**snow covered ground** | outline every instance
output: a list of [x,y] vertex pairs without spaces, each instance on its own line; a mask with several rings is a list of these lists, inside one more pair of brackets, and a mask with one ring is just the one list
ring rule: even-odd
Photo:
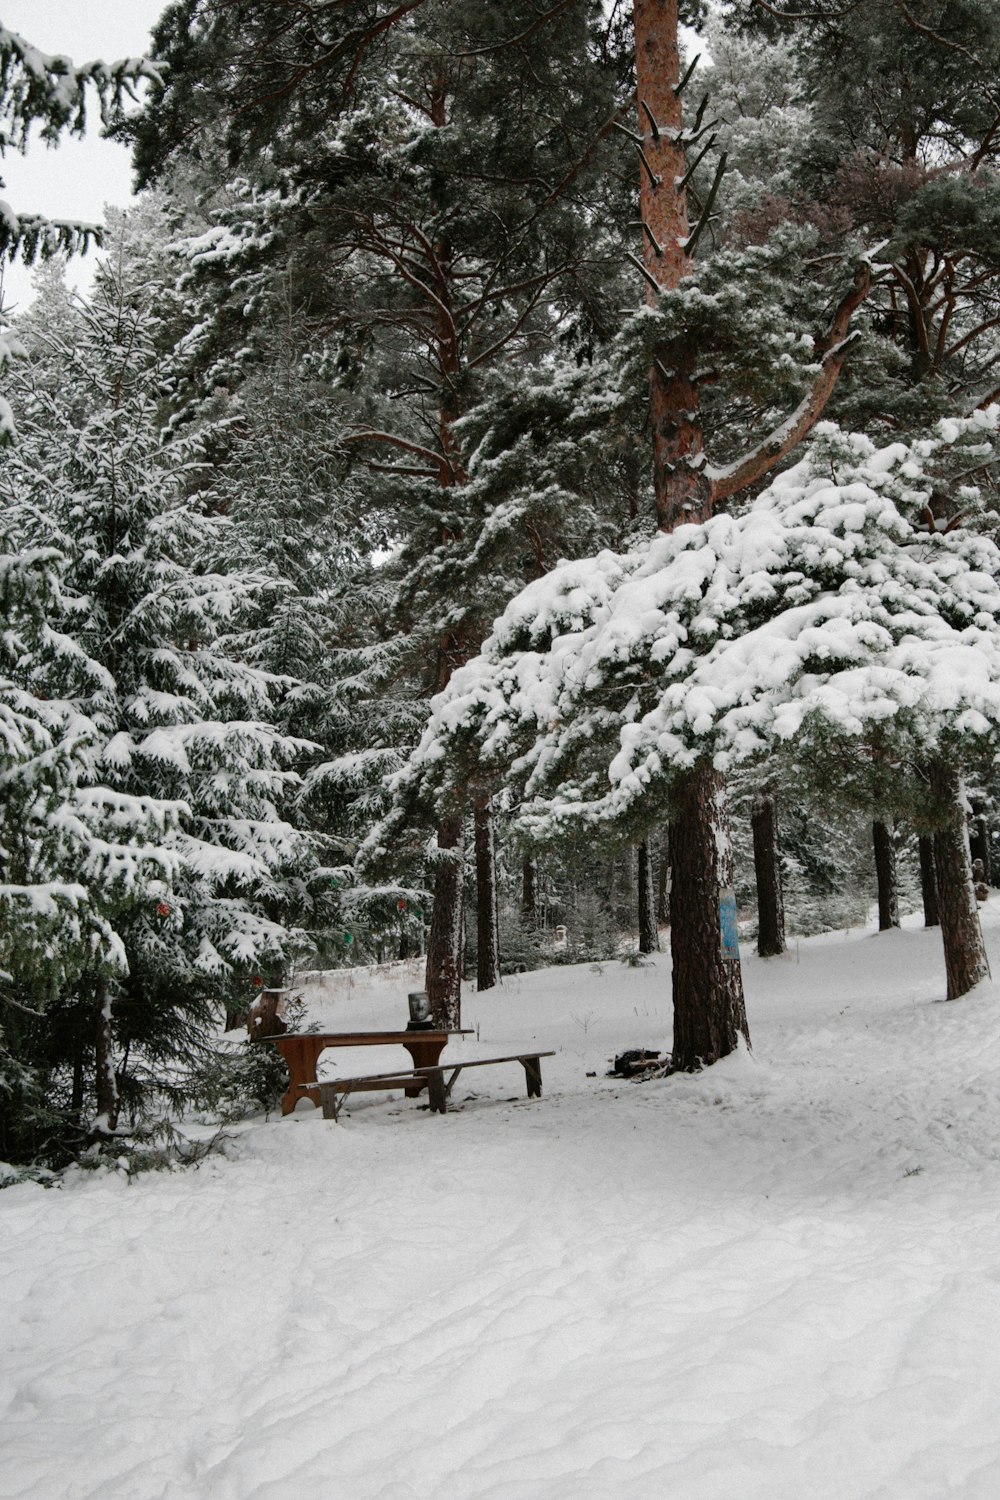
[[[995,1500],[1000,1493],[1000,985],[948,1006],[936,932],[827,934],[779,960],[745,964],[754,1049],[699,1076],[635,1084],[604,1077],[610,1055],[626,1046],[669,1044],[666,958],[654,969],[584,966],[523,976],[466,1003],[469,1054],[549,1047],[543,1100],[528,1102],[518,1066],[464,1073],[453,1113],[433,1117],[412,1101],[360,1095],[337,1126],[310,1110],[237,1129],[227,1154],[182,1174],[80,1176],[56,1192],[25,1184],[0,1193],[4,1277],[0,1325],[0,1494],[14,1500],[290,1500],[301,1495],[390,1500],[449,1494],[457,1500],[861,1500]],[[311,992],[314,1018],[345,1028],[406,1018],[399,982]],[[1000,901],[984,910],[995,970],[1000,980]]]

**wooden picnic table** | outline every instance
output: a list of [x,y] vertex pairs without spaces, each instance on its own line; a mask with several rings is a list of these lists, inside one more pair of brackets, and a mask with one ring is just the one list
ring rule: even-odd
[[[471,1034],[468,1030],[444,1030],[414,1029],[397,1031],[387,1031],[292,1033],[288,1032],[260,1038],[262,1042],[273,1043],[281,1053],[289,1072],[289,1085],[282,1099],[282,1115],[292,1112],[300,1098],[308,1098],[317,1107],[321,1101],[316,1091],[318,1058],[327,1047],[403,1046],[410,1054],[415,1069],[436,1067],[442,1051],[452,1037]],[[406,1085],[407,1096],[415,1096],[425,1084],[425,1079]]]

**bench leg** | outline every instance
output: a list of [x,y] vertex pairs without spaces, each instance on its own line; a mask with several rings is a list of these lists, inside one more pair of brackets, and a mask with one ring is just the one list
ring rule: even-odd
[[324,1119],[331,1119],[338,1122],[340,1112],[346,1103],[350,1091],[336,1091],[331,1088],[321,1088],[320,1093],[320,1101]]
[[428,1068],[425,1073],[427,1084],[430,1111],[444,1114],[447,1110],[447,1092],[445,1088],[443,1070],[439,1068]]
[[522,1062],[524,1067],[528,1097],[540,1097],[542,1092],[540,1057],[523,1057]]

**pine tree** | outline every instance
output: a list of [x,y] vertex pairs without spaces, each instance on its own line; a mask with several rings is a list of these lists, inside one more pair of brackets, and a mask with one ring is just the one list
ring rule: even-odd
[[985,448],[996,451],[1000,407],[961,422],[942,422],[934,439],[877,450],[866,438],[825,427],[806,458],[772,484],[742,517],[719,516],[660,537],[647,551],[565,564],[528,588],[501,618],[480,659],[463,670],[440,701],[412,767],[410,786],[429,793],[465,759],[509,769],[529,800],[521,820],[532,836],[553,838],[571,829],[642,828],[701,762],[722,770],[756,762],[791,744],[816,764],[828,760],[870,805],[875,786],[884,805],[934,830],[949,999],[963,994],[987,972],[971,880],[959,768],[991,756],[1000,723],[1000,552],[993,541],[964,527],[939,532],[925,523],[927,496]]
[[746,28],[782,37],[781,45],[794,51],[803,102],[810,106],[811,123],[780,185],[780,194],[758,208],[757,229],[779,210],[814,224],[824,249],[831,251],[845,232],[860,232],[879,249],[880,274],[868,306],[865,348],[854,361],[831,409],[842,424],[878,437],[901,432],[913,436],[944,414],[964,414],[995,397],[995,289],[1000,267],[996,253],[998,143],[993,81],[1000,26],[995,7],[973,0],[946,7],[868,0],[846,7],[820,5],[806,9],[732,0],[726,7]]
[[[674,877],[671,895],[671,934],[674,998],[674,1065],[683,1068],[713,1062],[749,1037],[739,967],[722,940],[721,894],[733,888],[733,872],[724,787],[716,769],[704,763],[674,789],[670,837]],[[750,453],[717,471],[706,464],[699,407],[701,383],[692,320],[682,303],[678,310],[678,337],[651,344],[649,378],[654,487],[659,526],[665,533],[686,522],[705,521],[722,501],[760,480],[794,449],[822,413],[844,361],[850,317],[870,288],[870,271],[862,265],[851,289],[841,298],[827,333],[817,342],[818,373],[795,413]],[[663,293],[678,293],[690,271],[692,254],[707,224],[725,162],[721,162],[694,229],[688,221],[686,189],[693,169],[687,155],[708,133],[701,108],[693,123],[685,127],[677,4],[672,0],[635,0],[634,13],[639,134],[635,141],[641,164],[640,214],[643,230],[643,270],[650,309],[659,309]]]

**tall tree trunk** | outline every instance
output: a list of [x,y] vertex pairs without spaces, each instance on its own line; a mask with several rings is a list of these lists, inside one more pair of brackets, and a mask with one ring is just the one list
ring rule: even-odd
[[482,991],[495,987],[500,980],[499,957],[499,933],[495,833],[492,798],[486,793],[478,792],[474,798],[474,818],[477,908],[477,990]]
[[[439,858],[435,869],[427,947],[425,988],[430,1002],[431,1015],[436,1024],[450,1030],[461,1025],[461,984],[464,926],[463,810],[460,806],[437,826],[437,846],[441,854],[454,851],[454,858]],[[437,415],[439,451],[438,482],[446,503],[450,492],[464,484],[468,479],[454,425],[461,414],[459,396],[462,361],[457,322],[453,314],[455,287],[452,249],[446,237],[434,242],[429,259],[429,294],[427,299],[434,319],[433,358],[438,368],[440,398]],[[445,689],[453,671],[471,658],[479,646],[468,620],[443,635],[438,650],[436,691]],[[434,85],[428,114],[438,130],[448,126],[448,74],[442,67]],[[440,540],[445,545],[461,539],[461,525],[443,524]],[[453,513],[459,508],[452,502],[442,504],[442,509]]]
[[882,820],[874,820],[872,827],[878,894],[879,930],[884,931],[900,926],[896,856],[892,830]]
[[537,861],[532,854],[525,852],[522,863],[522,883],[521,902],[522,918],[525,926],[529,931],[535,929],[538,923],[538,874]]
[[989,969],[973,885],[964,793],[961,776],[950,763],[935,759],[929,766],[930,789],[935,802],[945,810],[945,820],[934,835],[934,852],[937,877],[938,904],[946,967],[948,1001],[959,998],[988,976]]
[[918,840],[919,868],[925,927],[939,926],[939,917],[936,867],[934,855],[934,841],[932,836],[921,835]]
[[400,935],[397,948],[397,960],[402,961],[418,956],[419,950],[419,942],[404,925]]
[[656,898],[655,875],[651,843],[647,839],[637,846],[637,883],[638,899],[639,951],[644,954],[657,952],[659,947],[656,912]]
[[463,816],[460,811],[441,820],[437,833],[439,856],[435,866],[432,905],[428,938],[425,986],[429,999],[431,1018],[441,1029],[457,1029],[461,1024],[461,984],[464,892],[463,867]]
[[671,850],[677,873],[671,888],[671,946],[674,974],[674,1034],[672,1060],[674,1068],[689,1070],[712,1063],[736,1049],[741,1035],[750,1044],[738,956],[725,956],[721,932],[720,893],[733,890],[733,866],[724,779],[710,767],[702,766],[689,773],[682,784],[670,830]]
[[279,1013],[282,998],[277,988],[265,988],[260,991],[246,1012],[245,1019],[250,1040],[262,1040],[268,1037],[283,1034],[289,1030],[287,1023]]
[[[686,1069],[713,1062],[736,1048],[741,1033],[749,1042],[739,960],[723,956],[720,891],[732,888],[732,863],[723,779],[714,771],[701,767],[687,774],[678,791],[678,812],[669,832],[672,868],[671,915],[672,982],[674,1011],[673,1065]],[[675,289],[691,267],[685,248],[690,234],[683,181],[687,167],[683,140],[677,0],[634,0],[638,126],[641,137],[640,212],[643,224],[643,260],[649,305],[656,306],[661,292]],[[680,368],[677,358],[653,359],[650,369],[650,405],[655,503],[660,530],[669,531],[681,523],[707,520],[711,512],[711,486],[704,473],[699,388],[691,371]]]
[[982,880],[987,884],[992,884],[989,827],[980,803],[973,803],[973,815],[969,827],[971,857],[973,861],[980,860],[982,865]]
[[[74,1051],[70,1107],[73,1114],[78,1120],[83,1112],[85,1100],[84,1067],[85,1065],[83,1039],[78,1037]],[[8,1036],[8,1046],[11,1040]]]
[[96,1022],[95,1046],[96,1054],[96,1112],[95,1129],[100,1133],[114,1132],[118,1122],[119,1100],[114,1064],[111,1001],[111,991],[107,979],[99,980],[97,993],[98,1007]]
[[[686,174],[685,146],[676,139],[683,126],[681,97],[676,88],[681,76],[677,0],[634,0],[638,116],[643,155],[640,173],[640,214],[644,227],[643,258],[647,280],[646,301],[656,307],[660,292],[675,289],[691,267],[686,251],[689,228],[685,191],[678,186]],[[710,484],[701,472],[704,460],[699,410],[701,393],[690,372],[678,367],[676,361],[654,359],[649,369],[655,500],[659,527],[666,532],[685,522],[708,520],[710,513]]]
[[657,916],[658,924],[668,925],[670,920],[669,902],[671,879],[671,860],[669,836],[669,830],[665,828],[661,832],[659,842],[659,855],[657,875]]
[[758,910],[758,926],[757,949],[761,957],[778,956],[786,951],[783,897],[778,844],[776,806],[772,796],[763,795],[755,799],[751,814],[751,821]]

